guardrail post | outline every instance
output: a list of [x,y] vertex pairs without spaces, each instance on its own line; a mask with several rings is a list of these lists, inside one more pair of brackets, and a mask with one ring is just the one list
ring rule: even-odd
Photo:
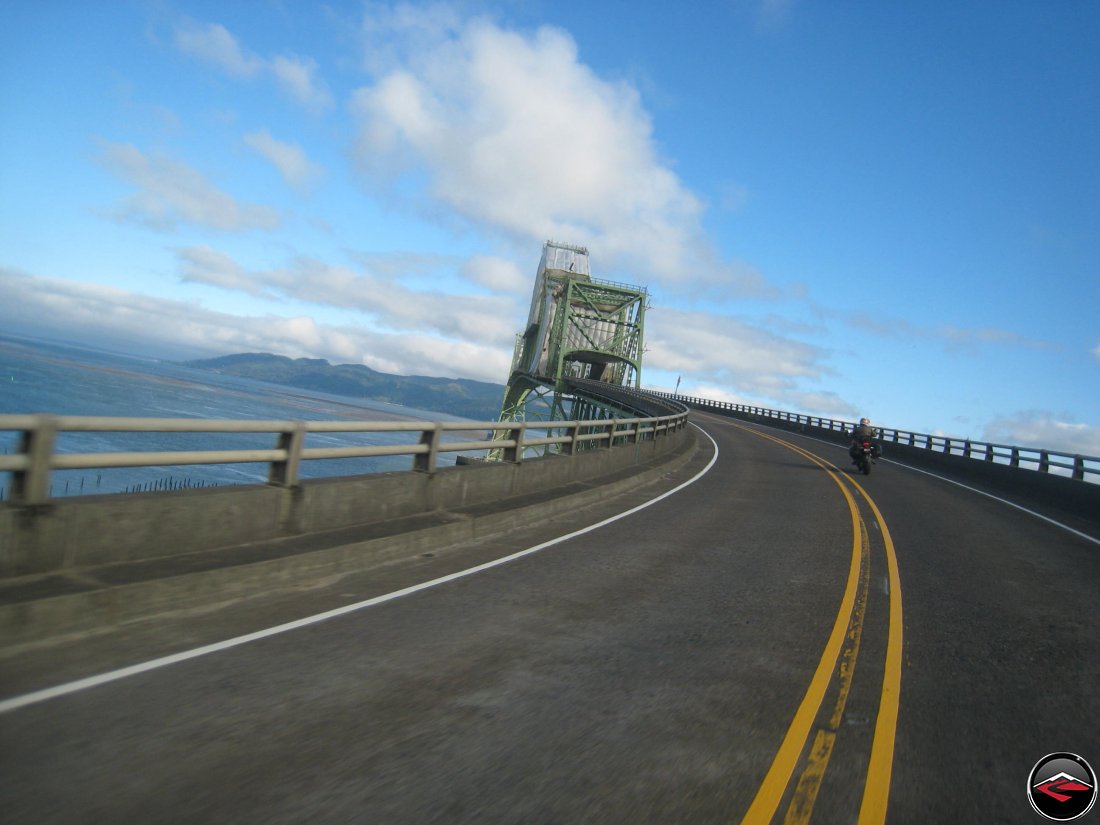
[[576,454],[577,445],[580,432],[580,428],[578,422],[570,422],[569,427],[572,433],[570,439],[562,444],[562,454],[572,456]]
[[1039,472],[1048,473],[1050,468],[1050,455],[1048,450],[1040,450],[1040,455],[1038,468]]
[[293,429],[281,432],[278,438],[277,449],[286,451],[285,460],[272,462],[269,469],[269,484],[285,487],[295,487],[298,483],[301,454],[306,434],[306,426],[304,421],[296,421]]
[[608,434],[607,445],[608,450],[614,446],[615,432],[617,428],[617,418],[612,417],[605,426]]
[[20,452],[28,457],[28,468],[24,471],[17,471],[13,473],[12,499],[15,504],[40,505],[48,501],[50,492],[49,483],[52,456],[55,448],[57,427],[55,417],[48,415],[36,415],[31,429],[23,431],[20,441]]
[[523,436],[526,426],[522,423],[515,423],[511,426],[506,428],[509,435],[509,440],[513,441],[513,446],[504,449],[503,454],[504,460],[516,463],[521,463],[523,454]]
[[413,470],[433,474],[437,468],[437,459],[442,427],[441,423],[436,422],[433,426],[422,430],[419,444],[428,446],[427,452],[415,454],[413,464]]
[[1085,466],[1084,457],[1080,455],[1075,455],[1074,460],[1072,474],[1072,479],[1084,481],[1085,476]]
[[1014,445],[1011,449],[1010,462],[1010,466],[1015,467],[1019,467],[1020,463],[1020,457],[1019,448]]

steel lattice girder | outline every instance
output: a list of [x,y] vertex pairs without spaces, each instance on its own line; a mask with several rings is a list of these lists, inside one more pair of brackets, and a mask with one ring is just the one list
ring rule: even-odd
[[[568,377],[618,378],[608,383],[624,384],[632,377],[635,388],[640,385],[640,374],[646,292],[643,288],[568,278],[558,286],[562,291],[558,298],[548,345],[547,377],[557,383]],[[601,364],[599,375],[567,374],[567,364],[588,364],[588,371]]]
[[595,379],[610,385],[639,387],[647,294],[646,288],[592,279],[587,266],[587,249],[547,241],[534,288],[527,330],[517,335],[510,376],[503,400],[500,421],[539,421],[592,420],[630,415],[605,399],[599,400],[574,393],[569,384],[570,379]]

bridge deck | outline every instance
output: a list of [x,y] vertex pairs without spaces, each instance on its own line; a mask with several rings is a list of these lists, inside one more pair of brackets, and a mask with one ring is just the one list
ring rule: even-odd
[[[818,822],[856,822],[862,806],[882,803],[892,822],[1023,821],[1032,816],[1021,785],[1037,759],[1063,749],[1100,762],[1100,610],[1100,515],[1080,534],[1003,502],[883,460],[868,478],[847,471],[842,447],[700,415],[719,452],[708,473],[706,452],[653,485],[666,493],[693,477],[694,483],[625,517],[551,545],[541,543],[576,529],[575,519],[557,516],[513,532],[452,546],[341,579],[301,581],[296,591],[127,627],[125,632],[60,643],[5,660],[9,695],[22,683],[55,684],[347,605],[370,606],[0,714],[0,768],[8,781],[6,812],[14,821],[120,821],[138,811],[147,823],[186,820],[453,822],[708,822],[781,820],[789,809]],[[593,519],[629,510],[653,494],[641,488],[595,507]]]

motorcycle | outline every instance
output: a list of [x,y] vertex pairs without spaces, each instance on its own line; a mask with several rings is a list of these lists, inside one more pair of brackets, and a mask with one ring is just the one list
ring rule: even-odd
[[863,440],[860,444],[856,445],[853,449],[855,461],[860,471],[865,475],[871,474],[871,467],[877,457],[876,451],[871,441],[867,440]]

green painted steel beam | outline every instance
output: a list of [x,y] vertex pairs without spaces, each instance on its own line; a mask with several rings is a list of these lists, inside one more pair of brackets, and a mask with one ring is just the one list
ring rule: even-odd
[[526,329],[516,337],[511,372],[507,383],[500,417],[501,421],[529,421],[582,420],[630,415],[606,401],[579,396],[569,389],[569,379],[596,379],[616,386],[640,387],[647,294],[646,288],[590,278],[587,248],[552,242],[545,243],[532,296],[531,308]]

